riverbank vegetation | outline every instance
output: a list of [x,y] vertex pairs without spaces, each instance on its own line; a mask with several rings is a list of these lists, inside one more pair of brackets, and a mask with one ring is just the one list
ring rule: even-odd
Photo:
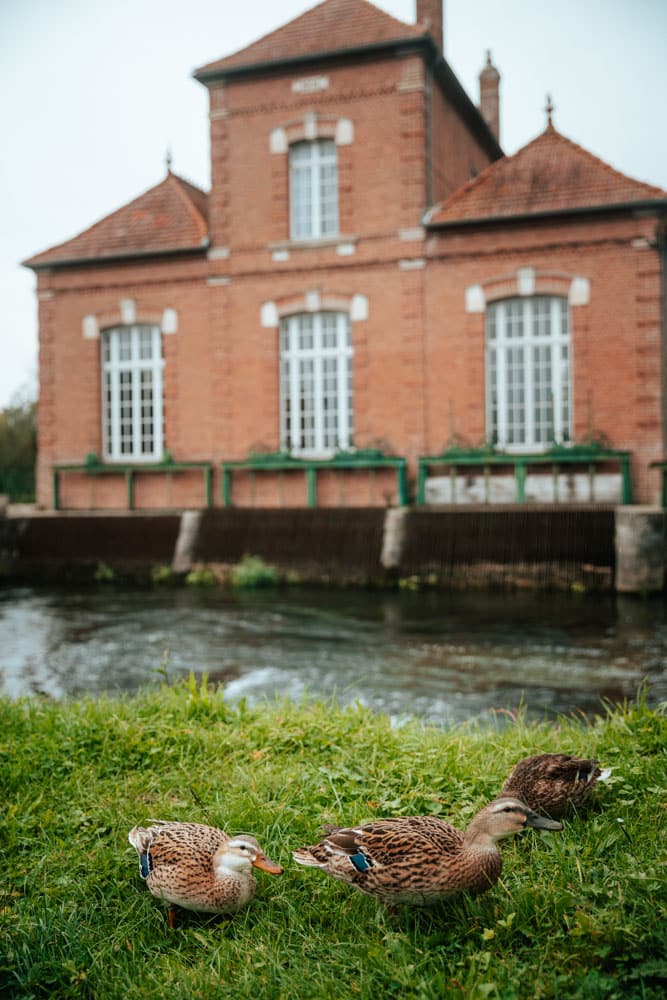
[[30,391],[26,390],[14,399],[10,405],[0,410],[0,494],[6,494],[12,502],[33,502],[35,497],[36,432],[36,413],[37,405]]
[[[27,998],[259,998],[263,1000],[413,998],[658,998],[667,986],[664,915],[667,898],[667,716],[640,703],[609,710],[593,722],[563,718],[557,724],[500,716],[497,728],[468,725],[445,731],[411,722],[399,728],[365,709],[316,704],[228,705],[222,691],[192,680],[174,686],[162,685],[129,698],[56,703],[45,700],[1,701],[0,989],[4,996]],[[299,869],[291,860],[291,849],[315,841],[324,823],[347,823],[394,814],[433,813],[464,827],[482,805],[494,796],[515,760],[542,749],[595,755],[614,772],[588,816],[569,819],[561,833],[530,831],[502,844],[504,871],[499,885],[478,898],[461,897],[431,911],[399,909],[394,913],[316,871]],[[259,875],[256,902],[232,919],[179,912],[175,931],[168,928],[165,908],[147,892],[126,834],[133,824],[154,818],[202,821],[255,834],[269,855],[286,867],[282,878]]]

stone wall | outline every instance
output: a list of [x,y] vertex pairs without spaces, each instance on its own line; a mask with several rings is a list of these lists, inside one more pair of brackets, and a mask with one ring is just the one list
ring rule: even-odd
[[616,585],[627,591],[661,590],[664,582],[664,511],[637,507],[532,505],[499,507],[425,508],[303,508],[267,510],[224,508],[166,514],[71,514],[0,517],[0,572],[5,579],[91,579],[101,564],[106,564],[121,576],[149,578],[153,566],[171,566],[179,574],[200,566],[231,567],[247,554],[257,556],[278,568],[284,577],[313,582],[420,585],[424,583],[447,587],[485,586],[592,589],[612,589]]

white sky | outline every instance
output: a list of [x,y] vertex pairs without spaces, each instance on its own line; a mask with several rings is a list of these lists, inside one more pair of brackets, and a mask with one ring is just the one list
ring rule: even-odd
[[[315,5],[307,0],[118,0],[108,4],[80,0],[0,0],[0,290],[3,317],[0,327],[0,408],[8,405],[16,393],[37,384],[37,315],[33,274],[17,262],[69,238],[159,182],[164,177],[166,149],[172,149],[174,171],[207,189],[209,185],[207,92],[191,75],[194,68],[236,50]],[[667,1],[657,0],[445,0],[445,55],[474,103],[478,101],[478,76],[488,48],[501,74],[501,143],[506,153],[513,153],[545,128],[545,95],[551,92],[556,108],[554,123],[559,130],[624,173],[667,189],[667,130],[663,111],[667,85]],[[377,5],[401,20],[414,22],[416,0],[377,0]]]

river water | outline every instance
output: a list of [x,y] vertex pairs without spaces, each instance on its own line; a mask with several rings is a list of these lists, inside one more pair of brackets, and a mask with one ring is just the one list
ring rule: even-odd
[[580,712],[589,717],[604,711],[604,703],[634,698],[643,684],[650,704],[667,700],[667,604],[661,599],[644,600],[597,594],[390,592],[294,588],[274,591],[235,592],[219,589],[168,588],[138,589],[99,586],[85,589],[0,588],[0,688],[11,697],[40,694],[55,698],[134,690],[149,683],[193,673],[224,683],[227,699],[253,701],[276,696],[336,698],[340,703],[359,701],[398,720],[413,714],[442,725],[472,718],[499,718],[523,704],[532,719]]

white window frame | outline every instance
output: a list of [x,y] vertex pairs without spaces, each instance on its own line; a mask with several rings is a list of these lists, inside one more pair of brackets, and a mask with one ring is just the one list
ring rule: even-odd
[[296,142],[289,147],[289,157],[290,238],[295,241],[304,240],[333,238],[339,235],[338,186],[338,158],[336,142],[332,139],[317,139]]
[[133,324],[118,326],[102,331],[101,344],[103,454],[106,461],[132,463],[148,463],[162,460],[164,451],[163,408],[163,367],[161,333],[159,326],[146,324]]
[[331,457],[335,452],[353,449],[353,352],[350,317],[346,312],[323,311],[298,313],[282,318],[280,325],[280,424],[281,448],[296,456],[322,458]]
[[486,314],[486,415],[487,437],[500,448],[510,452],[545,451],[555,443],[561,444],[572,440],[573,417],[572,394],[572,348],[570,319],[567,299],[559,296],[536,295],[502,300],[488,304]]

